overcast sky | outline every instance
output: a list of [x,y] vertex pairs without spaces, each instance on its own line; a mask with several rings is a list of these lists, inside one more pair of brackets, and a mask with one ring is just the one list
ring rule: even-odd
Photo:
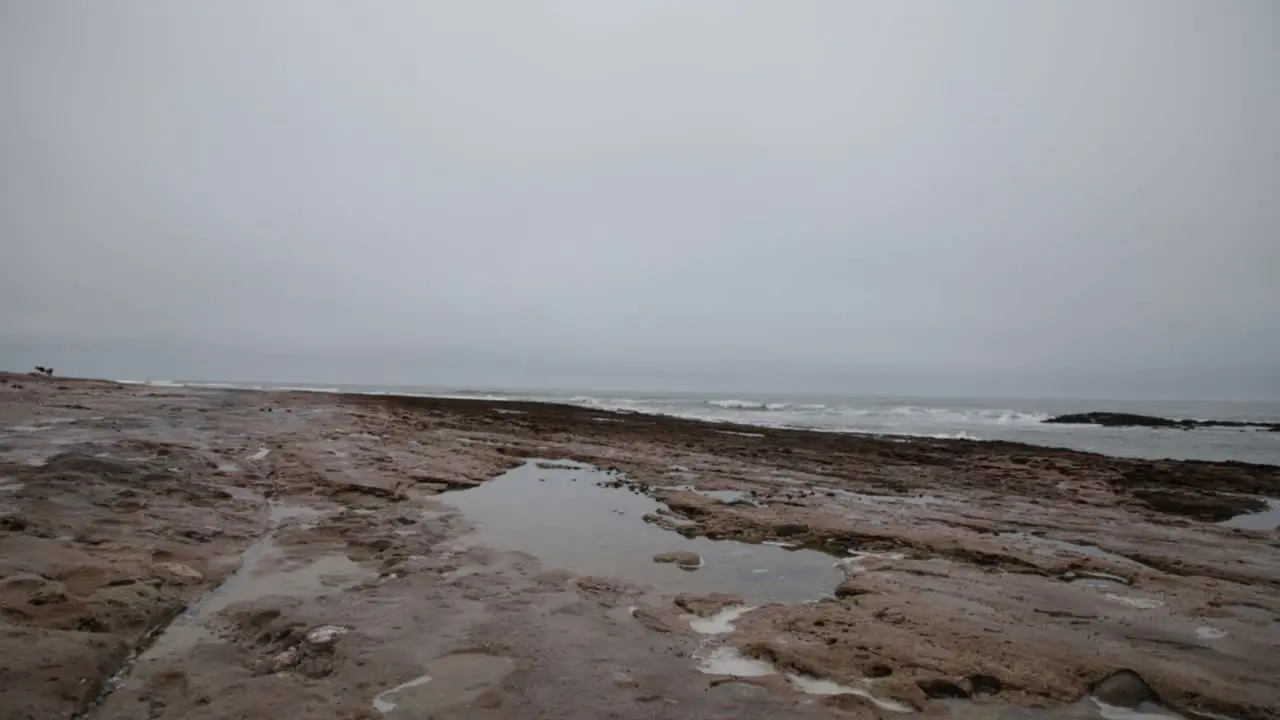
[[926,1],[776,0],[249,2],[0,2],[0,368],[50,364],[63,373],[112,377],[512,386],[1280,399],[1280,2],[1213,0]]

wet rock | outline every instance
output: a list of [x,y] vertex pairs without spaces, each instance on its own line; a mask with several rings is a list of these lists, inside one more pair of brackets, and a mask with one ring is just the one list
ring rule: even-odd
[[0,530],[5,530],[13,532],[20,532],[25,531],[28,527],[28,522],[24,517],[15,513],[0,516]]
[[1042,422],[1053,424],[1088,424],[1109,427],[1132,427],[1192,429],[1217,428],[1256,429],[1280,432],[1280,423],[1215,420],[1175,419],[1129,413],[1104,412],[1090,412],[1062,415],[1049,418]]
[[849,578],[844,581],[835,589],[834,593],[837,598],[845,598],[856,597],[861,595],[870,594],[872,591],[864,586],[858,578]]
[[934,699],[966,699],[970,697],[970,693],[958,684],[945,678],[930,678],[918,680],[916,684],[927,697]]
[[979,673],[970,675],[967,679],[970,693],[974,695],[991,695],[998,694],[1003,688],[1003,684],[999,678],[993,675]]
[[1180,425],[1179,421],[1166,418],[1129,413],[1107,412],[1088,412],[1055,416],[1044,420],[1045,424],[1088,424],[1109,427],[1176,427]]
[[1108,704],[1128,708],[1136,708],[1144,702],[1155,702],[1159,700],[1156,694],[1137,672],[1125,669],[1115,672],[1098,683],[1091,689],[1091,694],[1099,700]]
[[402,501],[407,499],[407,495],[398,488],[390,488],[354,482],[336,482],[326,491],[330,496],[346,493],[356,493],[392,501]]
[[809,527],[806,523],[798,522],[778,522],[773,525],[772,529],[775,535],[782,537],[789,537],[803,535],[809,532]]
[[884,663],[873,663],[863,669],[863,674],[869,678],[880,678],[892,676],[893,672],[892,667]]
[[701,567],[703,561],[700,555],[696,553],[688,551],[678,551],[676,552],[662,553],[654,556],[653,561],[659,563],[673,563],[683,569],[695,569]]
[[1266,509],[1267,505],[1258,498],[1213,492],[1199,492],[1188,490],[1144,489],[1133,489],[1132,494],[1149,508],[1161,512],[1189,517],[1209,522],[1220,522],[1244,513]]
[[745,604],[741,597],[720,593],[715,593],[703,596],[687,594],[681,594],[676,596],[673,601],[676,606],[689,613],[701,617],[710,617],[729,607],[740,606]]

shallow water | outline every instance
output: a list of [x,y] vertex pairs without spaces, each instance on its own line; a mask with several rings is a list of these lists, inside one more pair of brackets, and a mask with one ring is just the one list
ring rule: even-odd
[[1269,508],[1260,512],[1242,514],[1220,523],[1224,527],[1263,531],[1271,531],[1280,526],[1280,499],[1265,498]]
[[321,515],[319,511],[304,506],[269,503],[271,531],[249,546],[242,555],[240,567],[218,586],[190,606],[159,635],[153,645],[142,655],[143,659],[162,657],[186,650],[203,640],[213,637],[208,625],[211,618],[234,603],[249,601],[273,595],[298,596],[315,596],[327,590],[344,588],[377,575],[372,571],[362,568],[342,554],[332,554],[309,559],[303,564],[288,569],[263,567],[280,559],[281,552],[274,538],[274,530],[291,519],[310,519]]
[[1025,708],[994,704],[976,703],[968,700],[948,699],[939,701],[947,707],[949,716],[958,720],[1181,720],[1181,716],[1162,706],[1152,703],[1145,703],[1134,709],[1119,707],[1103,703],[1092,697],[1086,697],[1072,703],[1052,708]]
[[388,718],[420,718],[433,717],[436,712],[469,704],[488,690],[498,686],[515,668],[515,663],[510,658],[476,653],[460,653],[435,659],[426,664],[426,674],[377,695],[373,702],[374,709]]
[[[724,675],[741,678],[762,677],[779,674],[779,670],[767,661],[746,656],[732,646],[720,646],[707,652],[699,658],[698,669],[705,674]],[[865,686],[852,686],[842,684],[826,679],[792,673],[785,673],[786,680],[797,690],[809,695],[828,696],[851,694],[867,698],[880,708],[896,713],[908,713],[912,711],[911,707],[894,700],[878,697],[871,692],[871,681],[865,681]]]
[[[565,569],[578,574],[618,578],[666,593],[731,593],[751,603],[812,601],[832,592],[844,577],[831,557],[815,551],[687,537],[645,522],[642,517],[663,507],[658,501],[627,489],[598,486],[616,479],[608,473],[585,467],[546,466],[531,462],[472,489],[449,493],[441,499],[461,510],[477,528],[467,542],[503,550],[523,551],[536,557],[549,567]],[[693,572],[653,561],[654,555],[680,551],[696,552],[703,558],[703,566]]]

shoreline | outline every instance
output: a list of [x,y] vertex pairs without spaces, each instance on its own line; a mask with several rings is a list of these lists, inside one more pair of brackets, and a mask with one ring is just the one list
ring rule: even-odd
[[[350,391],[337,387],[260,387],[225,383],[57,378],[74,382],[109,383],[123,386],[259,393],[297,393],[329,395],[351,399],[370,397],[413,399],[448,402],[488,403],[496,407],[507,405],[553,406],[632,418],[654,417],[677,421],[714,425],[733,431],[763,433],[806,433],[844,435],[895,442],[989,443],[999,446],[1013,446],[1042,450],[1056,450],[1115,459],[1161,462],[1180,462],[1245,465],[1261,468],[1278,468],[1280,462],[1259,462],[1250,460],[1154,457],[1108,453],[1101,451],[1007,439],[972,437],[961,431],[960,437],[924,433],[900,432],[881,432],[848,428],[827,428],[753,423],[665,413],[591,406],[558,399],[495,398],[469,395],[470,391],[431,393],[419,393],[391,390]],[[1085,412],[1055,416],[1048,413],[1036,426],[1050,426],[1123,430],[1223,430],[1234,432],[1256,428],[1280,427],[1277,423],[1266,421],[1179,420],[1112,412]],[[1062,417],[1124,416],[1166,422],[1154,424],[1093,422],[1063,422]],[[473,391],[486,394],[491,391]],[[515,391],[492,391],[498,393]]]
[[[214,718],[289,709],[299,717],[412,717],[412,711],[449,717],[602,716],[878,717],[890,708],[975,719],[1003,709],[1042,706],[1045,719],[1106,692],[1104,679],[1130,669],[1166,707],[1251,720],[1275,716],[1280,622],[1280,535],[1215,525],[1280,495],[1280,467],[1241,463],[1136,460],[1012,442],[886,437],[710,422],[541,402],[127,385],[105,381],[0,377],[0,658],[0,718],[81,713],[84,718]],[[493,676],[471,697],[449,678]],[[152,632],[156,643],[136,660],[127,660]],[[431,705],[441,693],[458,701],[447,708]],[[128,667],[114,690],[106,679]]]

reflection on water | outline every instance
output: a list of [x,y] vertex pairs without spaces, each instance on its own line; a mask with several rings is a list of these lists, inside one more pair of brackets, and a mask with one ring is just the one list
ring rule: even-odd
[[[817,552],[702,538],[688,538],[645,522],[642,517],[663,507],[658,501],[623,487],[603,487],[616,479],[611,474],[593,469],[531,462],[473,489],[449,493],[444,500],[460,509],[477,528],[471,542],[504,550],[524,551],[537,557],[547,566],[569,570],[578,574],[614,577],[654,588],[660,592],[727,593],[738,595],[752,604],[814,600],[833,591],[843,577],[830,557]],[[655,554],[692,551],[703,558],[703,567],[691,573],[672,565],[652,562]]]
[[1220,523],[1224,527],[1262,531],[1271,531],[1280,526],[1280,499],[1266,498],[1268,508],[1259,512],[1242,514]]

